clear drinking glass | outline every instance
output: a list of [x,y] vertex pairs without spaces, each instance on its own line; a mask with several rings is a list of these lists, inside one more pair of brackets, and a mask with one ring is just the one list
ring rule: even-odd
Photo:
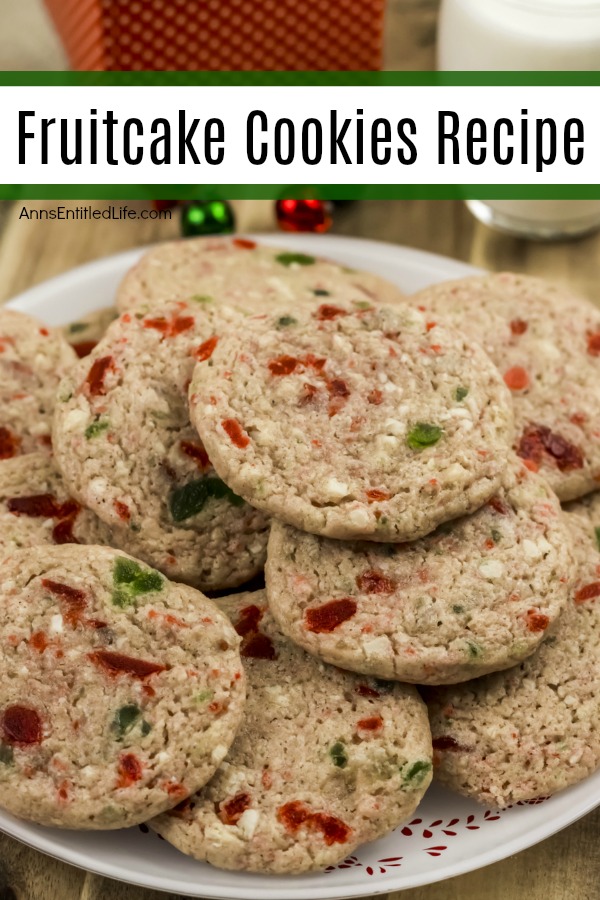
[[438,67],[443,70],[596,70],[600,68],[600,0],[442,0],[438,36]]
[[[600,70],[600,0],[443,0],[440,15],[438,38],[438,69],[446,70]],[[488,224],[517,234],[546,239],[577,235],[600,228],[600,200],[527,201],[523,200],[481,201],[469,201],[468,206],[477,217]]]

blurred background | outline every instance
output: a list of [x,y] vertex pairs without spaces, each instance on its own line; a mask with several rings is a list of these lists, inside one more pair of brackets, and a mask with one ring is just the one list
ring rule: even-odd
[[[68,67],[66,56],[45,6],[41,0],[0,0],[0,70],[60,70]],[[385,68],[398,70],[431,68],[433,64],[433,51],[435,30],[440,0],[389,0],[386,4],[386,16],[383,40],[383,62]]]
[[0,70],[61,70],[67,67],[66,57],[59,39],[41,0],[0,0]]
[[[371,54],[363,68],[376,67],[380,43],[383,68],[394,70],[430,70],[436,67],[436,44],[439,16],[450,37],[455,36],[458,12],[471,6],[482,12],[502,7],[507,0],[201,0],[48,0],[58,22],[73,15],[80,16],[79,43],[97,42],[100,31],[113,48],[113,68],[123,58],[126,33],[147,36],[149,29],[156,28],[156,17],[170,7],[174,24],[164,31],[166,45],[187,46],[188,53],[207,42],[201,40],[209,28],[212,36],[230,34],[229,41],[267,25],[252,19],[253,10],[272,11],[284,29],[299,27],[306,44],[307,27],[321,29],[318,47],[323,47],[323,23],[313,15],[317,9],[343,10],[354,34],[364,32],[366,9],[371,17]],[[549,277],[567,283],[600,303],[599,259],[600,239],[598,231],[575,240],[564,239],[550,243],[528,240],[490,228],[474,217],[462,201],[362,201],[335,205],[332,211],[331,232],[392,242],[450,256],[493,270],[509,269]],[[48,223],[29,221],[21,216],[21,204],[0,202],[0,270],[4,275],[0,288],[0,299],[6,299],[28,285],[88,259],[144,243],[181,235],[180,210],[175,210],[170,222],[96,222],[86,228],[72,222]],[[63,70],[70,65],[43,0],[0,0],[0,70]],[[280,226],[273,201],[232,201],[234,225],[240,232],[274,231]],[[191,40],[184,39],[186,10],[206,10],[206,24],[198,27]],[[230,6],[242,11],[233,30],[213,20]],[[29,266],[23,267],[19,251],[33,242],[41,246],[38,256],[28,253]],[[599,56],[582,59],[592,67]],[[510,0],[512,13],[522,0]],[[316,57],[311,68],[323,68]],[[457,64],[464,58],[458,46]],[[510,68],[510,60],[504,57],[503,66]],[[455,43],[447,42],[449,50],[456,49]],[[132,62],[131,66],[153,68]],[[557,57],[554,68],[562,67]],[[555,14],[559,0],[553,0]],[[473,44],[468,34],[463,40]]]

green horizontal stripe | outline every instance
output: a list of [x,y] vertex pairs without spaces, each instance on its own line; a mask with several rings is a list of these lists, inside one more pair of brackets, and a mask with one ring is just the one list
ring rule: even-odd
[[322,87],[357,86],[600,86],[600,71],[554,71],[496,72],[473,71],[461,72],[236,72],[28,72],[0,72],[0,86],[79,86],[90,87],[113,86],[140,86],[144,87],[167,86],[317,86]]
[[335,200],[350,199],[579,199],[600,199],[600,185],[392,185],[321,185],[317,186],[251,185],[223,184],[207,186],[181,185],[0,185],[0,200],[140,200],[163,199],[183,200],[200,199],[274,199],[312,197]]

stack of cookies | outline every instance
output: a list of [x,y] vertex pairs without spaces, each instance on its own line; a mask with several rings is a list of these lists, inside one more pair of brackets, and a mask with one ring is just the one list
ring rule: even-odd
[[[0,312],[0,500],[4,668],[12,673],[0,695],[0,778],[12,787],[2,804],[23,818],[64,827],[115,828],[145,821],[183,852],[225,868],[294,873],[335,865],[360,844],[388,833],[413,813],[435,773],[448,786],[493,806],[545,795],[582,779],[599,765],[600,623],[600,463],[600,311],[538,280],[501,275],[441,285],[408,299],[377,276],[238,238],[186,240],[154,249],[125,277],[116,299],[120,317],[104,330],[111,314],[72,325],[66,338],[17,313]],[[259,578],[264,568],[266,588],[222,596]]]
[[[597,738],[600,715],[600,396],[600,311],[584,300],[543,280],[505,273],[438,285],[412,298],[431,315],[439,314],[481,344],[498,368],[511,391],[515,415],[514,451],[528,469],[543,476],[564,505],[563,520],[575,558],[568,571],[569,596],[566,608],[537,653],[516,668],[464,685],[437,690],[428,697],[439,781],[486,804],[504,806],[514,802],[552,794],[585,778],[600,766],[600,747]],[[530,578],[534,578],[547,563],[545,558],[531,561]]]

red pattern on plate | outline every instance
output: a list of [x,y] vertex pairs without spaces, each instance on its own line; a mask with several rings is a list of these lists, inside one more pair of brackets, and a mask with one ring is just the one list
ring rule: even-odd
[[[330,872],[340,869],[357,868],[368,876],[386,874],[387,869],[399,867],[409,854],[418,853],[425,853],[432,858],[440,857],[448,848],[447,844],[435,844],[423,847],[404,847],[412,839],[413,845],[416,841],[429,840],[438,836],[453,837],[460,836],[460,832],[479,830],[483,824],[500,820],[503,812],[487,809],[480,815],[470,814],[463,818],[454,817],[447,820],[437,819],[427,823],[419,816],[397,830],[404,856],[382,858],[368,864],[363,863],[356,855],[348,856],[340,865],[328,867],[325,871]],[[546,798],[533,801],[520,801],[519,805],[538,804]]]
[[388,868],[400,867],[402,864],[403,857],[388,857],[377,860],[377,873],[373,865],[364,866],[364,864],[360,862],[356,856],[349,856],[340,864],[336,867],[332,866],[327,867],[326,872],[334,871],[336,869],[345,869],[355,867],[360,868],[364,868],[364,872],[369,876],[377,874],[385,874]]

